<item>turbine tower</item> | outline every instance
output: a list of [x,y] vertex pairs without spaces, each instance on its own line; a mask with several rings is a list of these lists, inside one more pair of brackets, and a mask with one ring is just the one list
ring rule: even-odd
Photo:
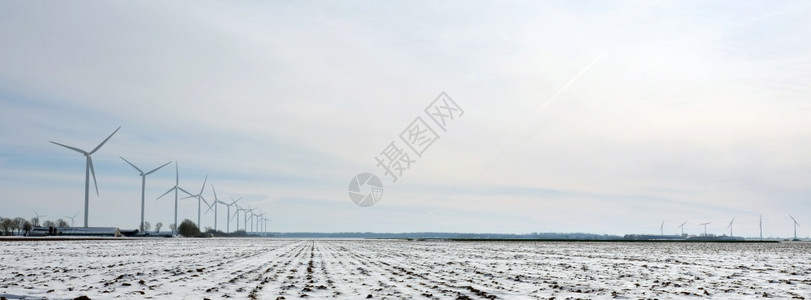
[[161,198],[169,193],[173,191],[175,192],[174,211],[174,227],[173,234],[177,234],[177,227],[179,226],[177,222],[178,202],[178,190],[182,191],[187,194],[191,196],[191,194],[187,191],[179,187],[179,176],[177,163],[175,160],[176,170],[176,182],[175,186],[171,188],[166,192],[162,195],[155,200],[157,200]]
[[89,196],[89,182],[90,176],[92,173],[95,188],[98,197],[99,194],[92,161],[91,155],[100,149],[121,127],[119,126],[115,131],[91,151],[89,152],[73,147],[51,141],[50,142],[57,145],[61,146],[80,153],[86,157],[85,192],[84,219],[84,227],[88,227]]
[[150,171],[145,173],[139,168],[124,158],[120,157],[123,160],[128,164],[134,168],[139,172],[142,179],[141,198],[141,210],[140,227],[141,233],[144,233],[144,223],[145,201],[145,180],[146,176],[153,173],[167,165],[171,163],[171,161],[164,164]]
[[712,223],[710,222],[705,223],[699,224],[699,226],[704,226],[704,235],[706,238],[707,234],[707,225]]
[[760,215],[759,225],[760,233],[760,240],[763,240],[762,225],[762,215]]
[[793,216],[789,215],[792,220],[793,220],[794,228],[794,240],[798,240],[797,237],[797,233],[796,228],[801,225],[799,225],[799,224]]
[[730,232],[730,237],[734,236],[733,235],[732,225],[735,219],[735,217],[733,217],[728,226],[728,228]]
[[683,238],[684,234],[684,225],[688,222],[686,221],[681,224],[682,225],[677,226],[677,228],[681,228],[681,235]]
[[207,179],[207,174],[204,180],[204,182],[199,193],[197,194],[182,198],[183,199],[191,198],[195,198],[198,199],[198,212],[197,225],[199,229],[201,226],[200,220],[201,212],[201,202],[205,202],[207,206],[211,207],[210,206],[207,201],[206,201],[202,195],[204,191],[205,186]]

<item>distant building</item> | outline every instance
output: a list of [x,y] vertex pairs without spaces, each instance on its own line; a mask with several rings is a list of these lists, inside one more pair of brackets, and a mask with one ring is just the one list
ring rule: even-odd
[[29,232],[29,236],[90,236],[97,237],[101,236],[114,237],[118,237],[123,236],[119,229],[114,227],[35,227]]

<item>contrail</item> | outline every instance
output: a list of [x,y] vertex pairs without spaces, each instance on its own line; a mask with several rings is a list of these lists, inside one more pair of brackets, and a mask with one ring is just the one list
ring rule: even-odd
[[575,81],[586,72],[597,62],[604,56],[605,52],[602,53],[577,74],[573,77],[567,82],[552,96],[544,103],[537,109],[535,113],[530,119],[534,119],[539,113],[551,103]]
[[[605,52],[601,52],[597,57],[578,73],[568,81],[554,94],[544,103],[538,108],[531,118],[529,118],[525,124],[536,118],[542,110],[546,108],[550,104],[561,94],[573,83],[580,77],[585,73],[596,63],[604,56]],[[494,160],[483,170],[482,175],[486,172],[498,161],[505,156],[510,152],[520,147],[529,140],[536,135],[540,128],[539,127],[532,131],[530,135],[525,138],[520,142],[514,146],[510,147],[506,150]]]

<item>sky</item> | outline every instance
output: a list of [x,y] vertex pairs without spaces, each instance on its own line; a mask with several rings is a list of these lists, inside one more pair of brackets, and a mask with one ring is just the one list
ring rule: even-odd
[[[683,222],[685,233],[700,234],[708,221],[708,233],[724,234],[732,217],[734,235],[757,236],[759,219],[762,214],[764,236],[792,236],[791,214],[799,221],[798,236],[811,236],[811,56],[811,3],[804,1],[380,1],[202,1],[191,3],[119,1],[64,2],[2,1],[0,7],[0,217],[34,217],[34,210],[50,219],[74,216],[78,227],[84,217],[84,156],[48,141],[91,150],[121,125],[121,129],[93,156],[99,195],[91,188],[89,226],[139,227],[141,178],[119,155],[145,170],[177,161],[181,188],[198,192],[207,176],[204,198],[213,199],[212,184],[219,199],[259,209],[269,218],[268,231],[373,232],[408,232],[431,231],[492,233],[585,232],[604,234],[657,233],[663,220],[665,233],[678,233]],[[434,130],[436,139],[394,181],[375,160],[404,132],[417,117]],[[174,197],[156,198],[175,185],[174,163],[146,177],[145,220],[172,224]],[[379,203],[368,207],[355,206],[347,193],[352,177],[365,172],[376,174],[384,187]],[[462,112],[440,129],[425,111],[443,91]],[[197,220],[197,203],[192,198],[179,200],[179,219]],[[220,231],[227,228],[226,206],[219,206],[216,218]],[[202,227],[214,227],[214,211],[202,215]]]

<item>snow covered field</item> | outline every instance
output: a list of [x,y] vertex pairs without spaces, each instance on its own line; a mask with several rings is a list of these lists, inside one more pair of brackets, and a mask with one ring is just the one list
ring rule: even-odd
[[261,299],[342,298],[405,299],[410,298],[471,299],[626,298],[673,298],[696,297],[729,298],[759,298],[763,297],[811,299],[811,243],[757,244],[530,242],[442,242],[371,240],[184,239],[147,239],[141,240],[68,241],[0,241],[0,294],[13,299],[17,296],[53,299],[69,299],[84,295],[92,299],[126,298],[193,299],[212,298]]

